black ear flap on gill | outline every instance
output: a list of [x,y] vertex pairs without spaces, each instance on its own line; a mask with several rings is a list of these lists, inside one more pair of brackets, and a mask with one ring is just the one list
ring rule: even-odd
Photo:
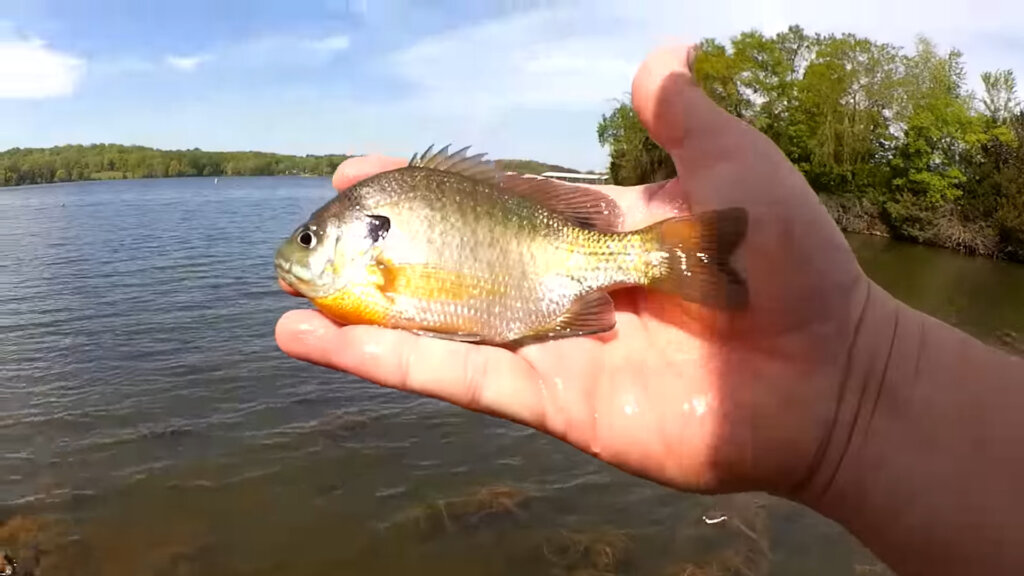
[[388,217],[380,215],[367,215],[367,237],[373,242],[379,242],[385,238],[390,228],[390,220]]

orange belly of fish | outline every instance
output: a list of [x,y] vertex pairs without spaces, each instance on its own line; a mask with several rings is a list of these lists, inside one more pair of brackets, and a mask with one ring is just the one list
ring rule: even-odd
[[351,283],[347,288],[329,296],[312,300],[313,304],[328,317],[342,324],[370,324],[409,329],[427,329],[433,331],[471,333],[480,330],[479,318],[450,316],[428,326],[417,319],[396,317],[391,295],[422,302],[434,302],[439,301],[458,302],[476,298],[497,298],[503,295],[504,287],[485,278],[424,265],[395,265],[383,261],[366,269],[366,283]]
[[385,325],[389,317],[392,305],[388,298],[375,286],[366,286],[350,290],[344,290],[323,298],[312,299],[312,303],[327,317],[342,324],[362,324]]

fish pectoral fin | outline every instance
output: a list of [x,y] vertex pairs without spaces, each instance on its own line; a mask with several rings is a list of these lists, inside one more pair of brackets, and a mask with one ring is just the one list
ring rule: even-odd
[[478,334],[462,333],[447,333],[421,329],[410,329],[409,332],[421,336],[455,341],[460,342],[474,343],[483,341],[483,336]]

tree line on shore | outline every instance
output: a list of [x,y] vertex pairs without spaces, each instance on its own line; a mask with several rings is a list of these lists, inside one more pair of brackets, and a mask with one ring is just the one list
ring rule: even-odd
[[10,186],[93,180],[198,176],[254,176],[289,175],[327,176],[332,174],[339,163],[347,157],[343,155],[313,155],[299,156],[250,151],[224,152],[203,151],[197,148],[186,150],[163,150],[141,146],[113,144],[91,144],[58,146],[47,148],[15,148],[0,152],[0,185]]
[[[0,186],[13,186],[94,180],[204,176],[262,176],[281,175],[330,176],[347,155],[312,155],[300,156],[251,151],[221,152],[206,151],[196,148],[188,150],[163,150],[149,147],[114,144],[59,145],[48,148],[15,148],[0,152]],[[500,168],[521,173],[538,174],[549,171],[579,172],[575,169],[526,159],[495,160]]]
[[[1024,116],[1013,70],[1001,69],[981,73],[981,94],[970,91],[962,53],[955,48],[944,52],[925,36],[917,37],[913,50],[851,34],[813,34],[796,25],[772,36],[750,29],[726,41],[702,39],[693,75],[707,94],[726,110],[753,125],[770,137],[801,171],[841,227],[847,231],[873,233],[954,249],[971,254],[1024,261]],[[627,100],[618,102],[597,124],[598,141],[610,150],[610,174],[614,183],[631,186],[676,175],[669,155],[648,136]]]

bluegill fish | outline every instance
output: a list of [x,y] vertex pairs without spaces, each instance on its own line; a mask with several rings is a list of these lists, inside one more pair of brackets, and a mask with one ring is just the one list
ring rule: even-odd
[[449,154],[447,146],[433,153],[433,145],[403,167],[377,174],[357,183],[322,205],[280,245],[274,260],[278,276],[332,320],[345,324],[372,324],[442,338],[493,345],[508,345],[607,332],[616,326],[611,289],[640,285],[716,309],[739,309],[747,306],[749,289],[728,260],[747,233],[747,214],[744,208],[730,208],[668,219],[637,230],[621,231],[622,214],[614,200],[594,189],[554,180],[501,172],[481,154],[466,156],[468,147]]

